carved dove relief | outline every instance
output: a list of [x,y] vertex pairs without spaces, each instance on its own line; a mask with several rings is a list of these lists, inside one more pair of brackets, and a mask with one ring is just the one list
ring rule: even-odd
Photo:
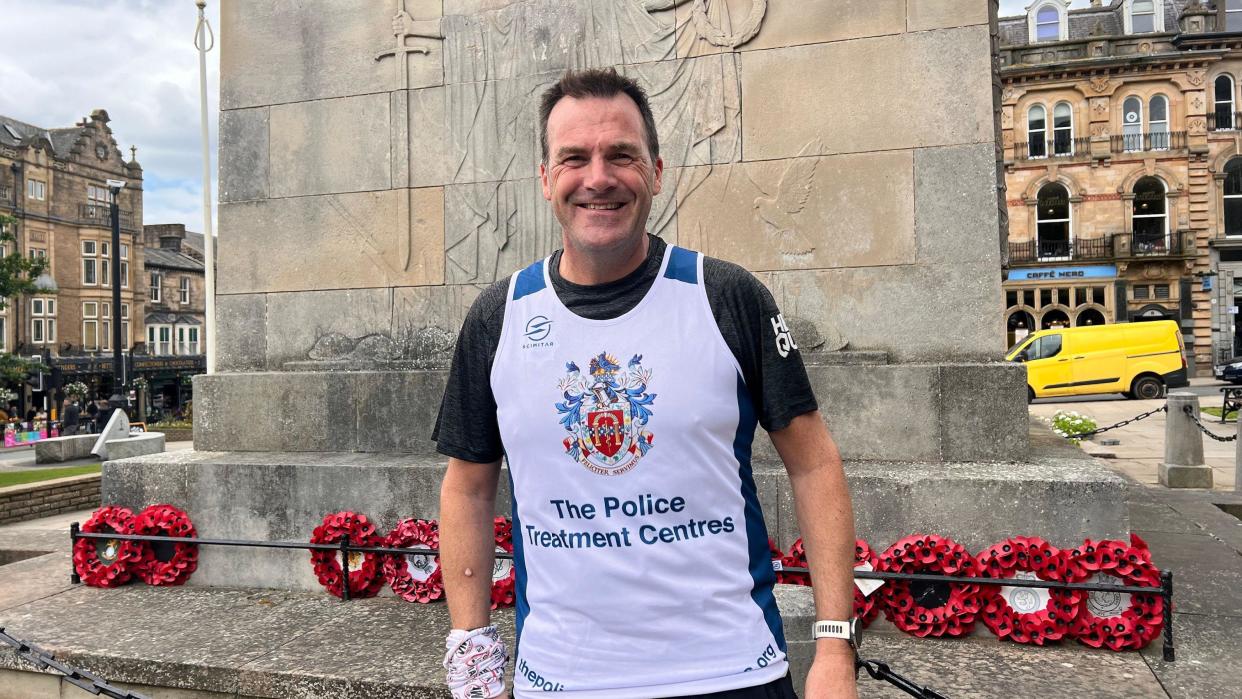
[[815,172],[819,161],[818,156],[822,143],[817,139],[805,146],[787,167],[780,180],[775,196],[763,196],[755,198],[753,207],[757,215],[763,222],[766,233],[775,238],[782,255],[808,255],[815,249],[808,238],[797,230],[796,216],[805,209],[812,190]]

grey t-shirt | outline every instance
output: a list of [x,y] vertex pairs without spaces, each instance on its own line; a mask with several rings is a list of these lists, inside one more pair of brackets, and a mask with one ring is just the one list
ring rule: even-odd
[[[780,312],[770,292],[752,274],[736,264],[704,257],[704,283],[712,313],[725,340],[737,360],[761,425],[770,432],[786,427],[793,418],[818,408],[799,351],[778,346],[778,334],[774,321]],[[496,405],[489,380],[500,338],[509,283],[508,277],[490,286],[477,298],[468,313],[458,339],[445,392],[433,436],[440,454],[472,462],[489,463],[500,459],[504,452],[496,416]],[[637,305],[651,287],[659,273],[667,244],[661,239],[650,235],[646,261],[623,279],[587,287],[567,281],[559,274],[560,251],[555,252],[548,264],[552,285],[562,303],[576,315],[595,320],[619,317]]]

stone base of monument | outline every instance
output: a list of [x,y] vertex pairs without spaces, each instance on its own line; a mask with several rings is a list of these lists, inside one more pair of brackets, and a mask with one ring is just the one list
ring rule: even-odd
[[[200,536],[208,538],[307,541],[325,514],[346,509],[365,514],[385,533],[404,517],[438,518],[438,493],[445,463],[442,457],[361,453],[180,451],[105,463],[103,471],[102,502],[138,509],[154,503],[170,503],[188,512]],[[952,537],[974,552],[1014,535],[1040,536],[1059,546],[1073,546],[1088,538],[1126,537],[1129,530],[1125,504],[1125,481],[1038,425],[1033,425],[1030,458],[1019,462],[846,462],[859,535],[880,551],[908,533],[933,532]],[[205,546],[190,585],[260,587],[299,590],[319,590],[307,551]],[[765,460],[755,464],[755,478],[770,533],[786,551],[798,535],[788,478],[779,463]],[[507,478],[503,478],[495,513],[508,514]]]
[[1211,489],[1213,485],[1213,472],[1210,466],[1204,465],[1180,465],[1161,463],[1158,468],[1158,482],[1163,486],[1170,488],[1192,488]]

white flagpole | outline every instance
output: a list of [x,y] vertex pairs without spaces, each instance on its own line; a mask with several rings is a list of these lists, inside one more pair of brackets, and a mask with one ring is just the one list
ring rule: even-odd
[[214,46],[214,35],[204,13],[207,0],[196,0],[198,16],[194,42],[199,54],[200,82],[200,104],[203,180],[204,258],[206,295],[205,312],[205,336],[206,370],[209,375],[215,372],[216,346],[215,303],[215,255],[211,203],[210,153],[208,120],[206,55]]

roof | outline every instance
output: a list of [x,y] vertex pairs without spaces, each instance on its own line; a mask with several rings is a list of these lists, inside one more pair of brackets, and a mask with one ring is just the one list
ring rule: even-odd
[[144,266],[174,269],[189,271],[204,272],[204,265],[199,261],[185,254],[171,250],[154,247],[146,247]]
[[203,321],[201,317],[191,314],[185,313],[163,312],[153,312],[145,315],[144,320],[146,325],[160,324],[197,325],[202,325]]
[[[1124,0],[1115,0],[1110,4],[1099,8],[1089,7],[1068,10],[1068,40],[1080,40],[1098,36],[1124,36]],[[1028,34],[1028,18],[1026,14],[1000,18],[998,26],[1001,46],[1021,46],[1031,44]],[[1164,0],[1164,24],[1167,33],[1178,31],[1178,21],[1183,11],[1193,0]]]
[[40,137],[51,140],[47,130],[0,114],[0,144],[8,146],[23,146]]

